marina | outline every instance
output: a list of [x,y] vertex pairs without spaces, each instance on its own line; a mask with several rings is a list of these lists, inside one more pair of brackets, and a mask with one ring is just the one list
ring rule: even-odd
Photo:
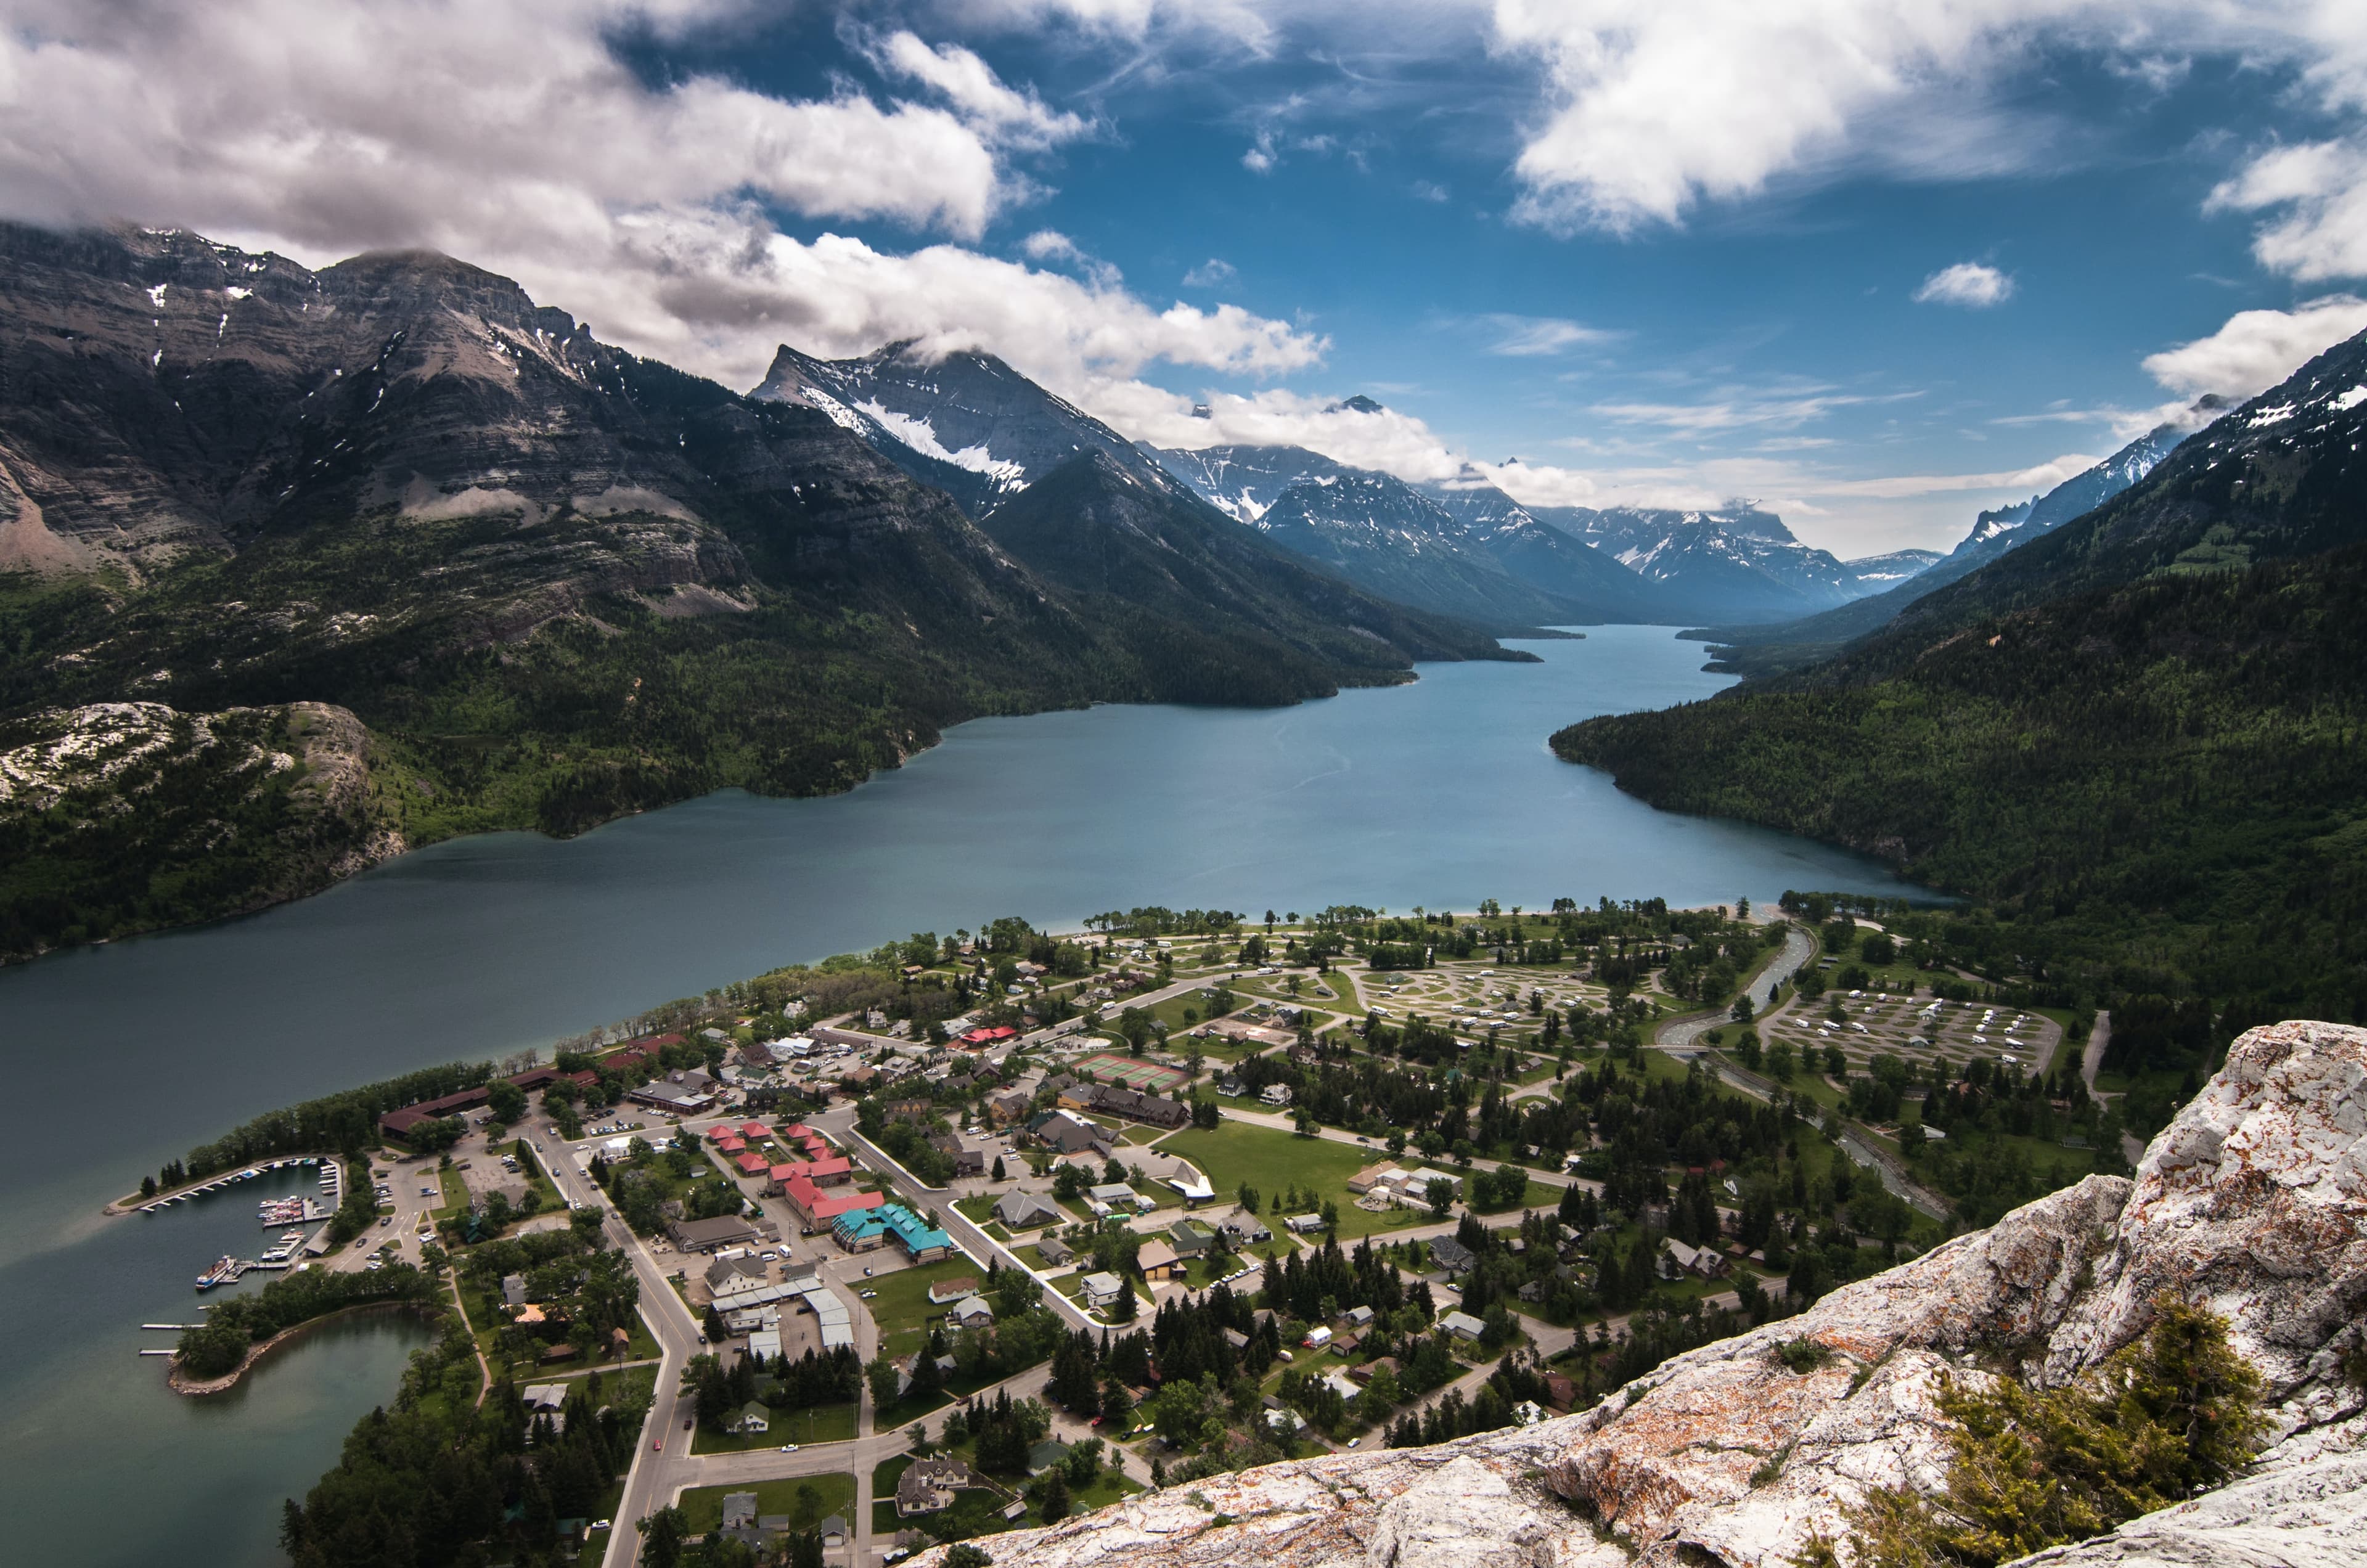
[[[302,1156],[266,1161],[198,1183],[174,1194],[138,1204],[139,1212],[151,1214],[223,1190],[234,1184],[294,1167],[322,1166],[321,1188],[327,1208],[309,1198],[283,1200],[263,1203],[265,1224],[286,1224],[289,1217],[326,1220],[341,1200],[342,1172],[338,1161],[326,1156]],[[297,1215],[276,1218],[271,1211],[294,1203],[302,1205]]]

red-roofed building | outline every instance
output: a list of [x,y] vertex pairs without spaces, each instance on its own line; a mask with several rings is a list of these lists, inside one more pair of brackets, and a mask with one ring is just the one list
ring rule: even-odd
[[738,1155],[736,1163],[742,1175],[754,1176],[766,1173],[768,1167],[764,1156],[753,1151],[745,1151]]
[[782,1184],[782,1194],[798,1215],[804,1230],[809,1234],[829,1228],[834,1220],[844,1214],[882,1206],[885,1201],[880,1193],[862,1191],[826,1191],[804,1174],[792,1174]]
[[840,1187],[851,1181],[853,1168],[851,1159],[842,1156],[831,1156],[821,1159],[796,1160],[772,1166],[769,1179],[775,1187],[785,1190],[791,1179],[802,1179],[819,1188]]
[[817,1136],[815,1130],[808,1124],[798,1122],[783,1126],[780,1130],[780,1136],[787,1140],[802,1142]]
[[709,1141],[719,1145],[737,1136],[736,1131],[730,1125],[719,1123],[708,1130],[706,1135]]
[[769,1135],[769,1131],[764,1124],[759,1122],[751,1121],[742,1124],[739,1131],[743,1137],[752,1142],[763,1139]]
[[720,1140],[717,1146],[719,1151],[727,1155],[737,1156],[742,1154],[746,1149],[746,1143],[735,1134]]

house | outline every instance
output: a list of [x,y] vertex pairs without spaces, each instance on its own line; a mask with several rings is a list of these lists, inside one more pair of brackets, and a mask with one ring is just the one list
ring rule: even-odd
[[742,1435],[765,1433],[769,1428],[769,1408],[761,1403],[753,1401],[744,1405],[727,1424],[730,1432]]
[[1011,1090],[991,1098],[987,1103],[990,1119],[998,1127],[1025,1118],[1033,1104],[1030,1096],[1016,1090]]
[[1138,1195],[1128,1184],[1118,1182],[1093,1185],[1087,1190],[1087,1196],[1094,1201],[1114,1207],[1138,1207]]
[[981,1295],[970,1294],[956,1303],[946,1314],[947,1321],[956,1327],[975,1329],[991,1326],[996,1318],[992,1307]]
[[1342,1315],[1344,1321],[1352,1329],[1363,1329],[1373,1322],[1375,1314],[1373,1309],[1365,1304],[1350,1307]]
[[764,1263],[753,1257],[742,1256],[727,1258],[717,1258],[707,1269],[705,1278],[712,1295],[722,1295],[741,1288],[753,1281],[764,1281],[767,1275]]
[[1442,1236],[1430,1242],[1430,1255],[1433,1264],[1450,1275],[1458,1275],[1468,1272],[1476,1264],[1476,1257],[1469,1248],[1451,1236]]
[[1057,1439],[1049,1438],[1031,1446],[1026,1461],[1027,1472],[1031,1475],[1038,1474],[1064,1461],[1070,1452],[1069,1445]]
[[928,1299],[933,1305],[944,1305],[978,1293],[975,1276],[962,1276],[931,1283],[928,1290]]
[[1401,1369],[1399,1360],[1393,1357],[1382,1357],[1353,1368],[1349,1372],[1349,1377],[1359,1385],[1368,1384],[1379,1371],[1387,1371],[1395,1378]]
[[1263,1411],[1263,1417],[1270,1427],[1278,1434],[1294,1435],[1305,1429],[1306,1420],[1295,1411],[1280,1405],[1276,1401]]
[[993,1215],[1009,1229],[1014,1232],[1058,1222],[1062,1216],[1055,1203],[1046,1195],[1014,1190],[1002,1195],[992,1207]]
[[1170,1227],[1166,1234],[1167,1241],[1179,1257],[1188,1258],[1203,1256],[1214,1246],[1217,1233],[1195,1221],[1184,1220]]
[[1305,1213],[1287,1217],[1285,1221],[1285,1228],[1296,1235],[1310,1235],[1321,1232],[1325,1227],[1325,1223],[1320,1213]]
[[729,1493],[723,1497],[719,1528],[726,1535],[752,1530],[756,1527],[759,1505],[756,1493],[751,1492]]
[[1137,1263],[1147,1280],[1174,1280],[1184,1278],[1184,1267],[1174,1247],[1163,1239],[1152,1238],[1142,1243],[1137,1254]]
[[1272,1083],[1262,1089],[1259,1098],[1266,1105],[1277,1107],[1286,1106],[1292,1102],[1293,1091],[1290,1086],[1283,1083]]
[[521,1274],[511,1274],[504,1277],[501,1286],[505,1304],[513,1310],[524,1307],[527,1303],[525,1282]]
[[955,1178],[959,1179],[983,1176],[986,1168],[983,1150],[967,1144],[957,1134],[947,1130],[931,1134],[927,1140],[931,1147],[953,1160]]
[[1102,1272],[1085,1276],[1081,1282],[1084,1297],[1088,1306],[1098,1309],[1116,1302],[1123,1292],[1124,1283],[1116,1273]]
[[975,1478],[967,1464],[956,1456],[921,1458],[912,1461],[899,1479],[894,1497],[899,1517],[942,1510],[955,1503],[957,1492],[975,1484]]
[[1728,1270],[1728,1259],[1714,1248],[1693,1247],[1673,1237],[1664,1239],[1662,1255],[1659,1262],[1659,1270],[1664,1278],[1678,1279],[1688,1273],[1709,1279],[1723,1278]]
[[1485,1325],[1478,1319],[1460,1311],[1452,1311],[1442,1315],[1437,1322],[1439,1326],[1457,1337],[1468,1341],[1475,1341],[1485,1332]]
[[677,1249],[688,1252],[712,1253],[729,1246],[742,1246],[757,1240],[761,1233],[745,1219],[734,1216],[719,1216],[707,1219],[672,1221],[666,1228]]
[[565,1384],[547,1383],[527,1387],[520,1395],[525,1405],[529,1411],[540,1414],[557,1414],[564,1404],[566,1393]]
[[1057,1267],[1066,1265],[1075,1255],[1074,1248],[1059,1236],[1047,1233],[1035,1245],[1038,1253],[1048,1265]]
[[1576,1384],[1569,1377],[1557,1373],[1546,1373],[1543,1379],[1546,1392],[1547,1403],[1551,1408],[1566,1414],[1573,1408],[1577,1393]]
[[1296,1043],[1297,1036],[1291,1032],[1255,1025],[1238,1018],[1229,1017],[1214,1021],[1206,1026],[1206,1032],[1217,1037],[1261,1047],[1285,1046]]
[[1026,1135],[1062,1155],[1088,1155],[1105,1160],[1114,1147],[1108,1133],[1065,1111],[1050,1111],[1040,1114],[1026,1123]]
[[1372,1190],[1374,1187],[1397,1169],[1393,1162],[1383,1162],[1362,1169],[1348,1179],[1346,1186],[1351,1194],[1361,1196]]
[[833,1514],[823,1519],[818,1529],[823,1547],[828,1551],[844,1547],[848,1535],[848,1527],[843,1516]]
[[1220,1227],[1237,1248],[1259,1245],[1272,1240],[1272,1231],[1256,1216],[1244,1210],[1220,1222]]

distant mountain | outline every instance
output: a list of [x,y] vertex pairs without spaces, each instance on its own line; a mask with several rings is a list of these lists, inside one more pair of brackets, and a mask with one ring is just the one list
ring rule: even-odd
[[998,357],[977,351],[959,351],[931,359],[904,341],[855,359],[825,362],[784,345],[753,399],[811,406],[861,437],[915,478],[946,491],[974,520],[1081,454],[1098,450],[1134,472],[1146,472],[1155,466],[1115,431],[1022,375]]
[[[1099,426],[979,358],[935,368],[948,460],[898,440],[906,457],[1016,491],[999,540],[846,424],[891,417],[856,412],[803,376],[760,400],[614,348],[506,279],[432,252],[368,254],[317,272],[176,231],[52,231],[0,224],[0,959],[294,897],[417,842],[497,827],[573,832],[619,814],[726,786],[801,795],[848,787],[970,716],[1114,700],[1280,702],[1406,678],[1415,658],[1510,657],[1470,628],[1381,602],[1327,577],[1202,504]],[[1086,458],[1159,500],[1119,507],[1104,485],[1030,491]],[[1081,579],[1084,551],[1137,567]]]
[[1670,601],[1691,615],[1741,621],[1776,621],[1846,603],[1883,585],[1823,550],[1800,543],[1777,515],[1745,502],[1713,511],[1631,508],[1530,507],[1533,516],[1614,558],[1668,591]]
[[1199,450],[1145,450],[1205,499],[1285,547],[1376,593],[1495,628],[1655,619],[1662,611],[1650,586],[1630,571],[1540,525],[1499,491],[1487,492],[1501,504],[1474,503],[1465,493],[1419,489],[1386,473],[1351,468],[1304,447],[1222,446]]
[[[1752,674],[1801,668],[1831,655],[1844,644],[1879,629],[1918,600],[1964,578],[2011,550],[2074,519],[2140,481],[2179,444],[2179,427],[2165,424],[2135,440],[2110,457],[2029,501],[1978,513],[1973,529],[1954,551],[1897,586],[1819,615],[1784,623],[1715,626],[1689,634],[1716,644],[1712,667]],[[2217,399],[2206,399],[2196,407],[2207,412],[2220,406]]]
[[1255,530],[1240,525],[1163,471],[1147,473],[1097,449],[1070,459],[987,515],[981,526],[1012,556],[1085,604],[1107,603],[1111,623],[1140,662],[1158,667],[1177,700],[1238,701],[1251,676],[1239,667],[1243,649],[1270,675],[1272,694],[1250,687],[1246,700],[1286,701],[1307,681],[1344,669],[1368,671],[1373,681],[1396,679],[1407,659],[1512,657],[1463,624],[1427,615],[1320,571]]

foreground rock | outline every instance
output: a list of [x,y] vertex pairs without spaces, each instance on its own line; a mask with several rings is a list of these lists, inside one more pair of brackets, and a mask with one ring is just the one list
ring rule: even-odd
[[[2171,1291],[2226,1316],[2235,1344],[2266,1377],[2278,1444],[2242,1483],[2046,1558],[2116,1563],[2313,1563],[2364,1561],[2359,1487],[2367,1478],[2367,1421],[2339,1364],[2361,1347],[2367,1307],[2367,1030],[2299,1021],[2251,1031],[2233,1046],[2226,1066],[2150,1147],[2134,1180],[2093,1177],[1883,1275],[1838,1291],[1804,1314],[1677,1358],[1588,1413],[1422,1450],[1325,1456],[1154,1493],[1052,1529],[995,1537],[989,1547],[1000,1568],[1206,1568],[1249,1562],[1278,1568],[1557,1568],[1628,1563],[1779,1568],[1815,1535],[1840,1530],[1843,1508],[1878,1487],[1939,1488],[1947,1450],[1933,1398],[1941,1371],[2061,1383],[2142,1334],[2157,1292]],[[1799,1338],[1824,1348],[1824,1363],[1795,1374],[1776,1352]]]

